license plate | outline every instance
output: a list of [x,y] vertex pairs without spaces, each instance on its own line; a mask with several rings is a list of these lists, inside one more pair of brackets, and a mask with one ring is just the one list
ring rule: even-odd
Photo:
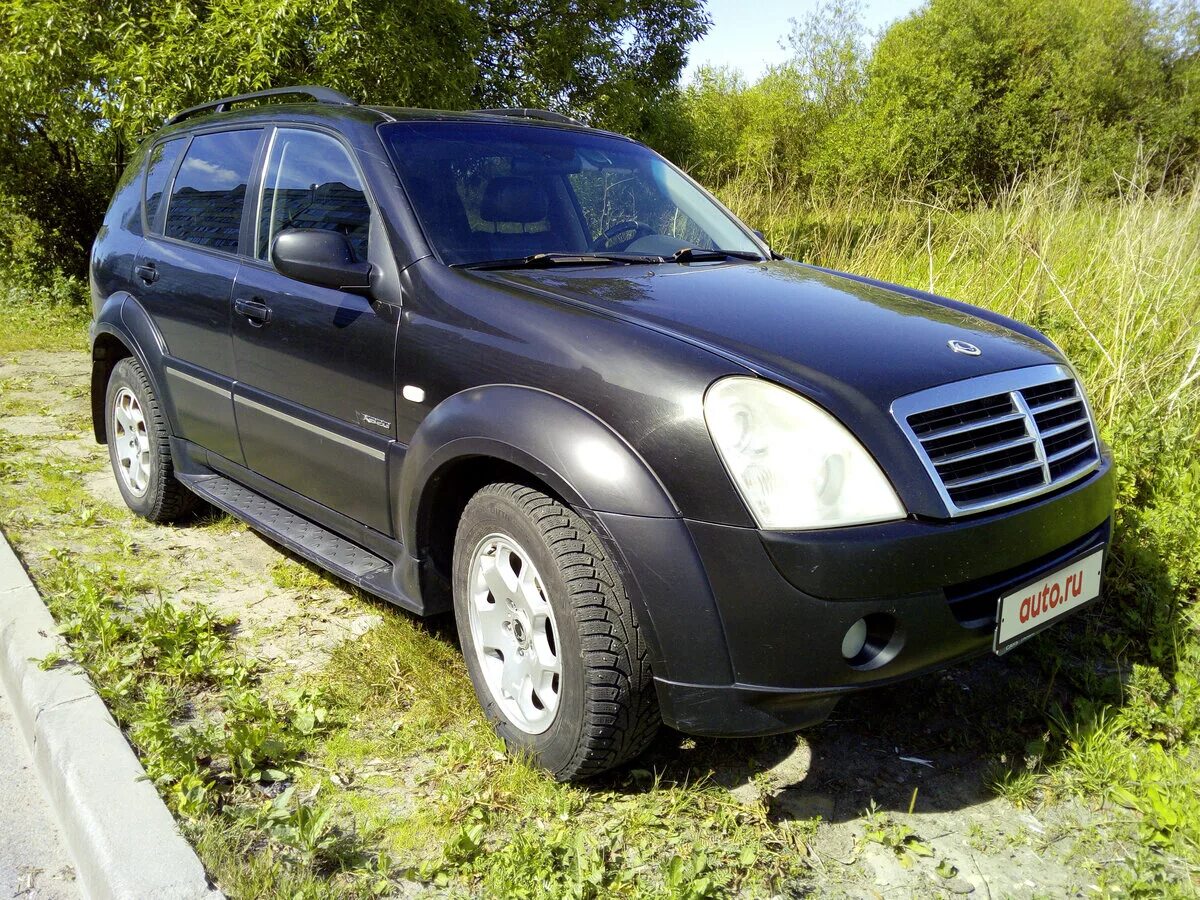
[[1100,549],[1018,590],[1003,596],[999,600],[993,650],[999,655],[1011,649],[1065,614],[1072,612],[1098,597],[1100,592],[1100,579],[1104,551]]

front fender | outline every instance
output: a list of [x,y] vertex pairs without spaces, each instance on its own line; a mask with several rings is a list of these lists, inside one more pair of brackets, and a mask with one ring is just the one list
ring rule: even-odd
[[401,512],[401,538],[412,554],[419,552],[418,520],[424,494],[447,467],[470,456],[500,459],[530,472],[581,514],[605,544],[626,579],[629,595],[646,630],[653,670],[658,677],[698,683],[720,683],[732,678],[722,623],[703,566],[680,511],[653,471],[633,448],[605,422],[573,402],[543,390],[510,385],[493,385],[468,389],[445,400],[427,416],[413,438],[401,467],[396,509]]
[[678,517],[679,511],[654,473],[629,444],[604,422],[571,401],[539,389],[509,385],[491,385],[469,389],[447,398],[425,418],[409,446],[402,469],[397,509],[403,510],[402,538],[408,546],[414,546],[421,493],[440,468],[455,460],[475,456],[499,458],[531,472],[576,508],[638,516]]

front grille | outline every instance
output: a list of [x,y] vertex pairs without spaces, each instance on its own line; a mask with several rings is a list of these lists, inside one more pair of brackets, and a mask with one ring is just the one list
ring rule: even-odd
[[1100,464],[1099,450],[1085,401],[1071,373],[1062,366],[1042,366],[974,378],[911,395],[893,403],[893,415],[910,438],[952,516],[994,508],[1042,494],[1082,477]]

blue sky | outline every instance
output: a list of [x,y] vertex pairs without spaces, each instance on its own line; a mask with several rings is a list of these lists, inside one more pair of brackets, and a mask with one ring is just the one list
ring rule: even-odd
[[[790,31],[789,18],[800,18],[817,4],[817,0],[708,0],[707,6],[713,24],[705,38],[691,47],[685,79],[701,64],[727,65],[739,69],[752,80],[762,73],[767,65],[784,61],[788,54],[778,44]],[[864,0],[864,19],[869,30],[875,31],[910,12],[921,4],[921,0]]]

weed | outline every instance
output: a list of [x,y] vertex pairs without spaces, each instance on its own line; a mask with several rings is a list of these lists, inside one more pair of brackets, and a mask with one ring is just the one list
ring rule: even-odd
[[275,585],[281,589],[309,593],[317,591],[329,586],[329,580],[321,571],[311,564],[298,562],[282,557],[270,565],[269,570],[270,576]]
[[73,524],[79,527],[90,527],[99,524],[100,521],[97,509],[93,506],[84,502],[74,507],[70,512],[72,518]]
[[[279,699],[262,694],[253,666],[238,655],[230,642],[230,623],[199,604],[180,606],[159,596],[136,602],[138,584],[121,571],[104,566],[84,566],[71,551],[57,551],[43,582],[55,589],[49,598],[64,635],[131,737],[150,776],[175,812],[185,819],[208,820],[216,813],[236,822],[250,818],[281,846],[294,851],[295,857],[278,857],[279,864],[310,868],[328,863],[335,847],[343,860],[355,842],[337,832],[331,821],[333,810],[295,801],[293,785],[274,800],[265,818],[248,805],[254,785],[285,783],[294,779],[297,761],[328,722],[328,710],[318,691],[303,688]],[[210,716],[195,722],[183,722],[189,708],[207,696]]]
[[1019,808],[1028,806],[1038,790],[1038,779],[1034,773],[1026,769],[1014,769],[1002,765],[989,780],[989,785],[994,792]]
[[296,852],[305,866],[311,868],[320,863],[327,864],[336,861],[341,842],[332,820],[333,810],[329,807],[321,807],[312,802],[300,803],[294,801],[295,786],[291,786],[267,804],[260,818],[268,833],[284,846]]
[[880,811],[873,801],[863,815],[863,841],[877,844],[891,851],[896,857],[901,866],[907,868],[912,866],[915,858],[933,857],[933,850],[929,845],[922,841],[910,826],[897,822],[888,815]]

